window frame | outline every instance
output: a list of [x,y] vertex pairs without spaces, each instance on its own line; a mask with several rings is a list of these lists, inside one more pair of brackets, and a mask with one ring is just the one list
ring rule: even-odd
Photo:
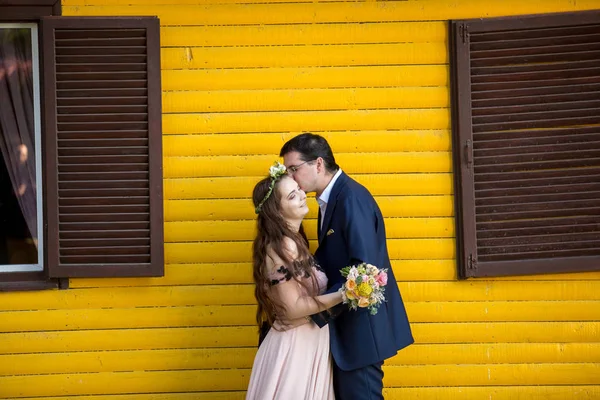
[[33,103],[34,121],[33,120],[34,132],[36,187],[37,230],[38,250],[38,262],[34,264],[2,264],[0,267],[0,273],[25,272],[37,272],[44,271],[45,267],[45,263],[43,251],[45,245],[44,226],[45,214],[43,208],[43,183],[42,158],[43,148],[41,140],[42,133],[41,124],[42,117],[41,110],[41,82],[42,78],[39,35],[39,24],[31,22],[4,22],[0,21],[0,29],[11,28],[30,28],[32,40],[32,81],[34,82],[32,99]]
[[526,259],[506,261],[488,261],[478,264],[477,255],[475,199],[473,161],[473,139],[469,37],[472,32],[482,33],[525,28],[530,29],[591,24],[600,22],[600,10],[577,12],[525,15],[521,16],[479,19],[449,20],[449,34],[451,111],[453,160],[456,233],[457,265],[459,278],[517,275],[596,271],[600,269],[600,256],[587,256],[538,259]]
[[[164,276],[164,238],[162,155],[162,125],[160,49],[159,23],[157,17],[61,17],[60,0],[8,0],[0,4],[0,23],[36,23],[40,55],[39,64],[40,68],[41,156],[43,211],[43,230],[40,234],[44,239],[45,245],[42,249],[43,261],[43,271],[29,272],[0,272],[0,291],[14,291],[68,288],[68,277],[109,277]],[[149,206],[149,245],[148,262],[140,261],[136,263],[119,261],[115,264],[82,260],[77,264],[69,263],[63,264],[59,256],[59,246],[58,201],[59,180],[56,161],[57,153],[57,106],[55,66],[53,59],[55,44],[48,34],[51,30],[71,27],[88,29],[89,25],[103,29],[146,29],[146,58],[147,124],[147,134],[148,178],[149,203],[140,203],[139,206]],[[129,203],[114,203],[119,207]]]
[[[0,23],[37,23],[37,37],[39,54],[39,98],[40,120],[43,121],[44,107],[41,106],[41,91],[43,87],[43,51],[41,37],[40,21],[43,16],[61,16],[61,0],[14,0],[5,2],[0,5]],[[40,246],[42,258],[42,271],[0,272],[0,292],[7,291],[17,291],[38,290],[62,288],[68,288],[68,278],[48,278],[46,253],[43,246]],[[42,231],[38,234],[43,238],[47,238],[47,225],[44,220],[46,210],[42,210]],[[40,149],[40,163],[38,167],[43,174],[43,145]],[[43,143],[43,123],[40,127],[40,135]],[[41,197],[45,198],[45,193],[41,193]],[[43,175],[38,177],[43,180]]]

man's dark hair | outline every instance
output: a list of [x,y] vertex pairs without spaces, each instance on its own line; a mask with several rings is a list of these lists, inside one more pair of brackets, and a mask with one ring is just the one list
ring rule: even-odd
[[325,138],[319,135],[310,133],[303,133],[287,141],[283,146],[280,152],[280,156],[282,157],[291,152],[298,152],[302,161],[312,161],[320,157],[324,160],[326,170],[330,173],[334,174],[338,171],[339,167],[336,162],[331,148]]

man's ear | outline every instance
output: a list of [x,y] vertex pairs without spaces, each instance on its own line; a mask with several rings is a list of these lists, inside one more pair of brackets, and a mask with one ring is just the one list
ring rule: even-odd
[[324,161],[322,157],[318,157],[316,161],[317,163],[317,169],[318,173],[321,173],[325,172],[325,165]]

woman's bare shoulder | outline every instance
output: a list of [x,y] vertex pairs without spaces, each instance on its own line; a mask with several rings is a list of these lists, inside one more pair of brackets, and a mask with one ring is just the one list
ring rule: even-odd
[[[267,246],[267,268],[270,270],[274,268],[276,269],[283,265],[289,264],[289,262],[282,259],[274,248],[272,244]],[[288,256],[289,260],[293,260],[297,259],[298,255],[298,248],[296,243],[293,239],[288,237],[284,237],[282,245],[281,252]]]

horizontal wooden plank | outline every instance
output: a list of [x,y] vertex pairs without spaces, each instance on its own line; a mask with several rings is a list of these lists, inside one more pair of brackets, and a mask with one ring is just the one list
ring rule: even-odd
[[449,108],[449,96],[447,87],[403,87],[399,88],[305,89],[287,90],[259,90],[195,91],[173,91],[163,92],[162,99],[162,109],[164,113],[228,112],[279,111],[350,110],[375,109]]
[[[203,221],[255,219],[256,215],[249,205],[250,199],[211,199],[207,200],[167,200],[164,204],[165,222],[178,221]],[[446,217],[453,216],[453,197],[449,195],[433,195],[429,196],[376,196],[375,199],[385,217]],[[309,212],[305,218],[317,218],[318,210],[309,203]],[[315,201],[313,195],[309,195],[309,202]]]
[[492,343],[484,344],[474,343],[472,344],[415,344],[403,349],[395,356],[387,360],[385,364],[391,366],[401,365],[436,364],[478,364],[529,363],[592,363],[597,362],[600,351],[600,343]]
[[[137,372],[101,373],[54,375],[37,375],[0,377],[0,384],[5,395],[17,398],[28,396],[53,395],[117,394],[126,391],[148,393],[172,392],[174,387],[177,392],[198,391],[241,390],[246,388],[250,377],[251,369],[229,370],[154,371]],[[387,387],[420,386],[464,386],[464,376],[470,376],[469,385],[475,386],[486,385],[539,385],[598,384],[600,373],[600,363],[583,363],[581,364],[518,364],[403,366],[384,366],[384,383]]]
[[[163,154],[168,157],[185,156],[253,155],[263,155],[276,156],[285,142],[301,132],[277,132],[279,133],[237,134],[183,135],[163,135]],[[446,130],[415,130],[383,131],[366,131],[317,132],[326,138],[334,153],[371,152],[442,152],[451,150],[450,132]]]
[[[225,284],[252,283],[252,265],[248,263],[220,263],[218,264],[168,264],[165,268],[165,276],[160,278],[141,278],[69,279],[69,288],[118,287],[155,286],[174,286],[204,284]],[[456,261],[452,260],[392,260],[392,265],[397,281],[455,281],[457,277]],[[593,281],[600,280],[600,272],[580,272],[567,274],[550,274],[542,275],[497,277],[485,279],[495,281],[516,281],[520,282],[533,281]]]
[[[0,333],[0,354],[60,353],[61,352],[172,349],[240,347],[256,348],[258,337],[257,327],[204,327],[171,329],[167,328],[73,331]],[[600,343],[600,322],[485,322],[483,323],[412,323],[411,328],[417,344],[530,343]]]
[[[282,112],[211,113],[195,114],[163,114],[163,134],[259,133],[314,131],[341,130],[359,130],[450,129],[450,114],[448,109],[442,108],[432,109],[382,110],[328,111]],[[70,130],[79,130],[78,126]]]
[[[371,191],[374,196],[414,195],[449,195],[453,193],[453,183],[450,173],[432,173],[430,174],[393,174],[371,175],[353,175],[352,177]],[[164,183],[164,194],[166,200],[182,199],[218,199],[249,198],[254,186],[263,177],[227,177],[225,178],[200,178],[166,179]],[[76,192],[69,197],[76,197],[83,196],[83,193]],[[253,208],[249,200],[248,206]],[[106,196],[111,195],[107,192]]]
[[[75,309],[148,307],[180,307],[206,305],[255,305],[254,284],[228,284],[223,285],[173,286],[85,288],[62,291],[0,293],[0,311],[64,310]],[[600,301],[600,281],[496,281],[398,282],[404,301],[413,302],[518,301]]]
[[[84,278],[70,279],[70,288],[121,287],[152,286],[181,286],[203,284],[239,284],[252,283],[252,266],[250,262],[244,263],[187,264],[169,264],[165,266],[165,276],[158,278],[122,278],[88,279]],[[392,260],[392,265],[397,281],[441,281],[456,280],[456,265],[454,260]],[[568,275],[570,280],[600,279],[600,273],[593,273],[580,274],[544,275],[544,279],[555,279]]]
[[[119,278],[91,279],[82,278],[70,279],[70,288],[158,286],[172,286],[204,284],[239,284],[252,283],[252,268],[251,263],[242,263],[188,264],[168,264],[165,268],[165,276],[160,278]],[[392,260],[392,265],[397,281],[455,281],[457,277],[457,268],[454,260]],[[593,281],[600,280],[600,272],[587,272],[583,273],[555,274],[485,278],[494,281],[586,281]]]
[[27,396],[109,394],[118,394],[130,392],[139,393],[165,393],[174,392],[236,390],[246,390],[251,372],[250,368],[236,370],[198,370],[173,372],[169,371],[135,372],[107,372],[83,374],[67,374],[0,377],[0,394],[9,399],[15,399]]
[[[251,368],[256,352],[256,347],[241,348],[142,350],[60,353],[20,354],[0,355],[0,376],[63,373],[137,371],[246,368]],[[394,357],[386,361],[386,366],[416,365],[461,364],[546,363],[592,363],[597,361],[600,354],[600,343],[500,343],[496,344],[446,344],[412,345],[402,350]]]
[[0,325],[0,332],[28,332],[72,330],[116,329],[161,328],[201,327],[220,326],[256,326],[255,316],[256,308],[253,304],[246,306],[204,306],[166,307],[116,308],[30,311],[3,313]]
[[362,44],[341,45],[269,46],[233,47],[187,47],[161,48],[161,66],[162,70],[179,69],[228,68],[287,67],[328,67],[351,66],[380,65],[395,65],[448,64],[446,43],[441,42],[432,43]]
[[162,70],[162,89],[166,91],[183,90],[245,90],[268,89],[299,89],[375,87],[448,86],[448,65],[408,65],[374,66],[309,67],[297,68],[290,67],[284,68],[203,69]]
[[418,386],[465,386],[465,377],[468,376],[468,386],[491,385],[505,385],[509,386],[522,385],[600,384],[600,363],[572,364],[566,364],[506,364],[484,365],[447,365],[425,366],[392,366],[384,367],[384,385],[388,387]]
[[0,355],[0,376],[13,375],[25,375],[63,373],[145,371],[206,369],[251,368],[256,352],[256,348],[248,347],[246,348],[231,348],[155,350],[112,351],[94,352],[57,353]]
[[366,2],[357,3],[351,2],[316,2],[308,3],[300,2],[288,4],[213,4],[200,7],[196,5],[183,5],[179,6],[167,5],[89,5],[85,7],[66,5],[62,7],[63,15],[88,15],[105,16],[109,15],[126,16],[154,15],[159,16],[162,26],[177,25],[242,25],[307,23],[352,22],[426,21],[503,16],[580,10],[597,8],[596,0],[580,0],[575,3],[565,0],[550,0],[539,4],[512,0],[501,2],[489,2],[483,10],[478,0],[462,0],[459,4],[449,3],[444,0],[430,0],[425,2],[391,2],[384,7],[376,3]]
[[525,322],[532,321],[600,321],[600,309],[594,311],[587,308],[600,308],[600,301],[584,301],[580,302],[564,301],[510,301],[506,302],[500,301],[493,301],[489,302],[407,302],[406,306],[410,322],[515,322],[520,321]]
[[[256,223],[253,219],[244,221],[199,221],[195,222],[183,221],[165,223],[165,242],[171,243],[201,241],[246,241],[255,239]],[[391,239],[400,238],[449,238],[454,237],[454,219],[450,217],[444,218],[389,218],[385,219],[386,231],[386,237]],[[304,226],[308,237],[313,240],[317,240],[317,219],[304,220]],[[319,209],[316,204],[311,204],[315,208]]]
[[[401,153],[337,153],[335,157],[338,164],[344,166],[344,171],[350,174],[363,174],[410,173],[446,173],[452,171],[452,160],[450,152],[403,152]],[[190,157],[163,157],[164,178],[190,178],[211,177],[254,176],[267,175],[268,169],[278,157],[269,155],[263,156],[212,156]]]
[[418,398],[421,400],[437,400],[441,399],[448,400],[479,399],[486,398],[492,400],[576,400],[596,400],[600,395],[600,385],[562,385],[558,386],[546,385],[532,386],[493,386],[479,387],[475,386],[465,387],[429,387],[407,388],[385,388],[383,391],[385,398],[391,400],[403,400],[409,398]]
[[[162,328],[237,326],[255,326],[256,307],[252,305],[236,306],[214,306],[114,308],[64,310],[12,311],[3,313],[0,322],[0,333],[74,330]],[[540,322],[563,321],[600,321],[600,301],[551,301],[433,302],[407,302],[406,306],[410,323],[435,322]]]
[[106,395],[95,395],[56,397],[55,396],[49,397],[21,398],[21,400],[107,400],[244,400],[247,392],[245,391],[230,391],[208,392],[168,393],[157,393]]
[[[147,1],[143,0],[130,0],[127,4],[136,5],[162,5],[166,4],[171,5],[175,4],[178,5],[197,5],[220,4],[231,4],[274,3],[301,2],[309,2],[314,0],[177,0],[174,2],[171,0],[151,0]],[[118,5],[123,4],[118,0],[63,0],[63,5],[74,6],[105,5]],[[345,0],[331,0],[334,1],[347,1]]]
[[[457,400],[487,398],[493,400],[529,400],[533,399],[546,400],[596,400],[600,395],[600,385],[565,385],[555,386],[547,385],[545,386],[501,386],[441,387],[424,387],[384,388],[383,393],[385,398],[391,400],[403,400],[409,398],[418,398],[422,400]],[[22,398],[22,400],[244,400],[246,391],[229,392],[205,392],[145,394],[111,395],[103,395],[83,396]],[[274,1],[289,1],[287,0],[270,0]]]
[[161,46],[166,47],[191,46],[197,47],[230,46],[283,45],[300,45],[304,44],[317,45],[321,44],[384,43],[408,43],[445,42],[447,38],[447,29],[443,22],[418,21],[418,22],[359,23],[317,24],[312,25],[292,24],[252,26],[202,26],[162,27],[161,32]]
[[[251,261],[252,249],[252,242],[202,242],[198,243],[165,243],[165,263],[192,263],[215,262],[246,262]],[[455,259],[455,240],[448,238],[439,239],[389,239],[387,245],[389,254],[392,259]],[[313,253],[317,246],[316,240],[310,242],[310,248]]]

